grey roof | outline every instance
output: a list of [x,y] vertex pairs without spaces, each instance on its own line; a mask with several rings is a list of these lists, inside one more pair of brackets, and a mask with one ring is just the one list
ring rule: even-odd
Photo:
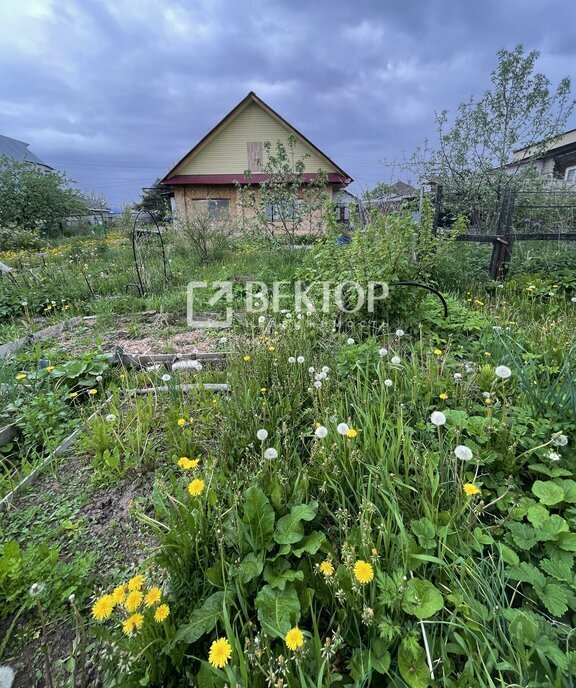
[[0,156],[4,155],[19,162],[31,162],[49,169],[54,169],[42,161],[33,153],[28,148],[29,144],[20,141],[6,136],[0,135]]

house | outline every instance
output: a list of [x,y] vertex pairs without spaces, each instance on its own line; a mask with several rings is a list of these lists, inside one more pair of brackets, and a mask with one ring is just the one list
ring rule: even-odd
[[572,129],[555,138],[552,142],[546,145],[537,144],[519,149],[514,151],[512,160],[506,167],[509,172],[513,173],[528,165],[532,165],[540,176],[563,184],[576,184],[576,129]]
[[53,171],[54,169],[45,163],[29,150],[29,144],[20,141],[6,136],[0,135],[0,157],[5,156],[17,162],[28,162],[34,165],[38,168],[44,171]]
[[[304,180],[314,179],[319,169],[326,173],[326,194],[331,200],[336,192],[342,189],[352,181],[351,177],[324,153],[255,94],[251,92],[186,154],[161,180],[161,184],[170,188],[174,194],[170,201],[175,219],[188,217],[196,207],[207,207],[210,216],[219,217],[226,213],[236,216],[243,216],[246,211],[239,202],[238,185],[257,185],[267,179],[267,175],[261,172],[265,154],[264,143],[269,141],[274,147],[278,141],[287,145],[290,135],[296,139],[295,156],[305,162]],[[267,217],[274,221],[274,207],[265,208]],[[251,171],[248,178],[245,174],[247,170]]]

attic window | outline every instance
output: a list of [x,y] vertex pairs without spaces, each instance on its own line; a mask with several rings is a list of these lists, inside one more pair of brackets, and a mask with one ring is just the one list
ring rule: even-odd
[[565,181],[569,183],[576,183],[576,166],[572,166],[574,167],[568,167],[565,171]]

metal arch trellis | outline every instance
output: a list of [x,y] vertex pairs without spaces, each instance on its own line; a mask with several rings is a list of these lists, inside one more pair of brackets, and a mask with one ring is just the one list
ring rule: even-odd
[[[150,210],[144,209],[138,212],[134,219],[131,235],[132,251],[137,282],[136,287],[140,296],[144,296],[150,288],[149,270],[148,265],[150,261],[152,242],[157,241],[159,245],[162,264],[162,276],[164,281],[168,282],[167,264],[165,248],[161,230],[157,220],[153,213]],[[154,223],[156,230],[138,228],[138,220],[143,213],[148,214]]]

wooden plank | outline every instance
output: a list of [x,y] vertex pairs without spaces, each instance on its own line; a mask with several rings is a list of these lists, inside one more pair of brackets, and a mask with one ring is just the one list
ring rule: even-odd
[[263,158],[263,151],[262,142],[258,141],[259,142],[247,142],[247,154],[248,168],[251,172],[256,173],[261,172],[260,162]]
[[[526,241],[530,240],[539,241],[576,241],[576,233],[568,233],[512,233],[508,236],[512,237],[514,241]],[[498,235],[463,234],[456,237],[455,240],[459,241],[481,243],[493,243]]]
[[128,390],[126,394],[133,395],[142,395],[156,393],[164,393],[174,391],[188,392],[201,390],[216,392],[229,392],[231,387],[227,384],[211,383],[205,383],[203,384],[194,384],[174,385],[173,387],[163,386]]
[[41,339],[59,335],[61,332],[70,328],[81,322],[84,319],[81,315],[64,321],[55,325],[50,326],[21,338],[0,346],[0,357],[4,357],[18,350],[24,346],[33,342]]

